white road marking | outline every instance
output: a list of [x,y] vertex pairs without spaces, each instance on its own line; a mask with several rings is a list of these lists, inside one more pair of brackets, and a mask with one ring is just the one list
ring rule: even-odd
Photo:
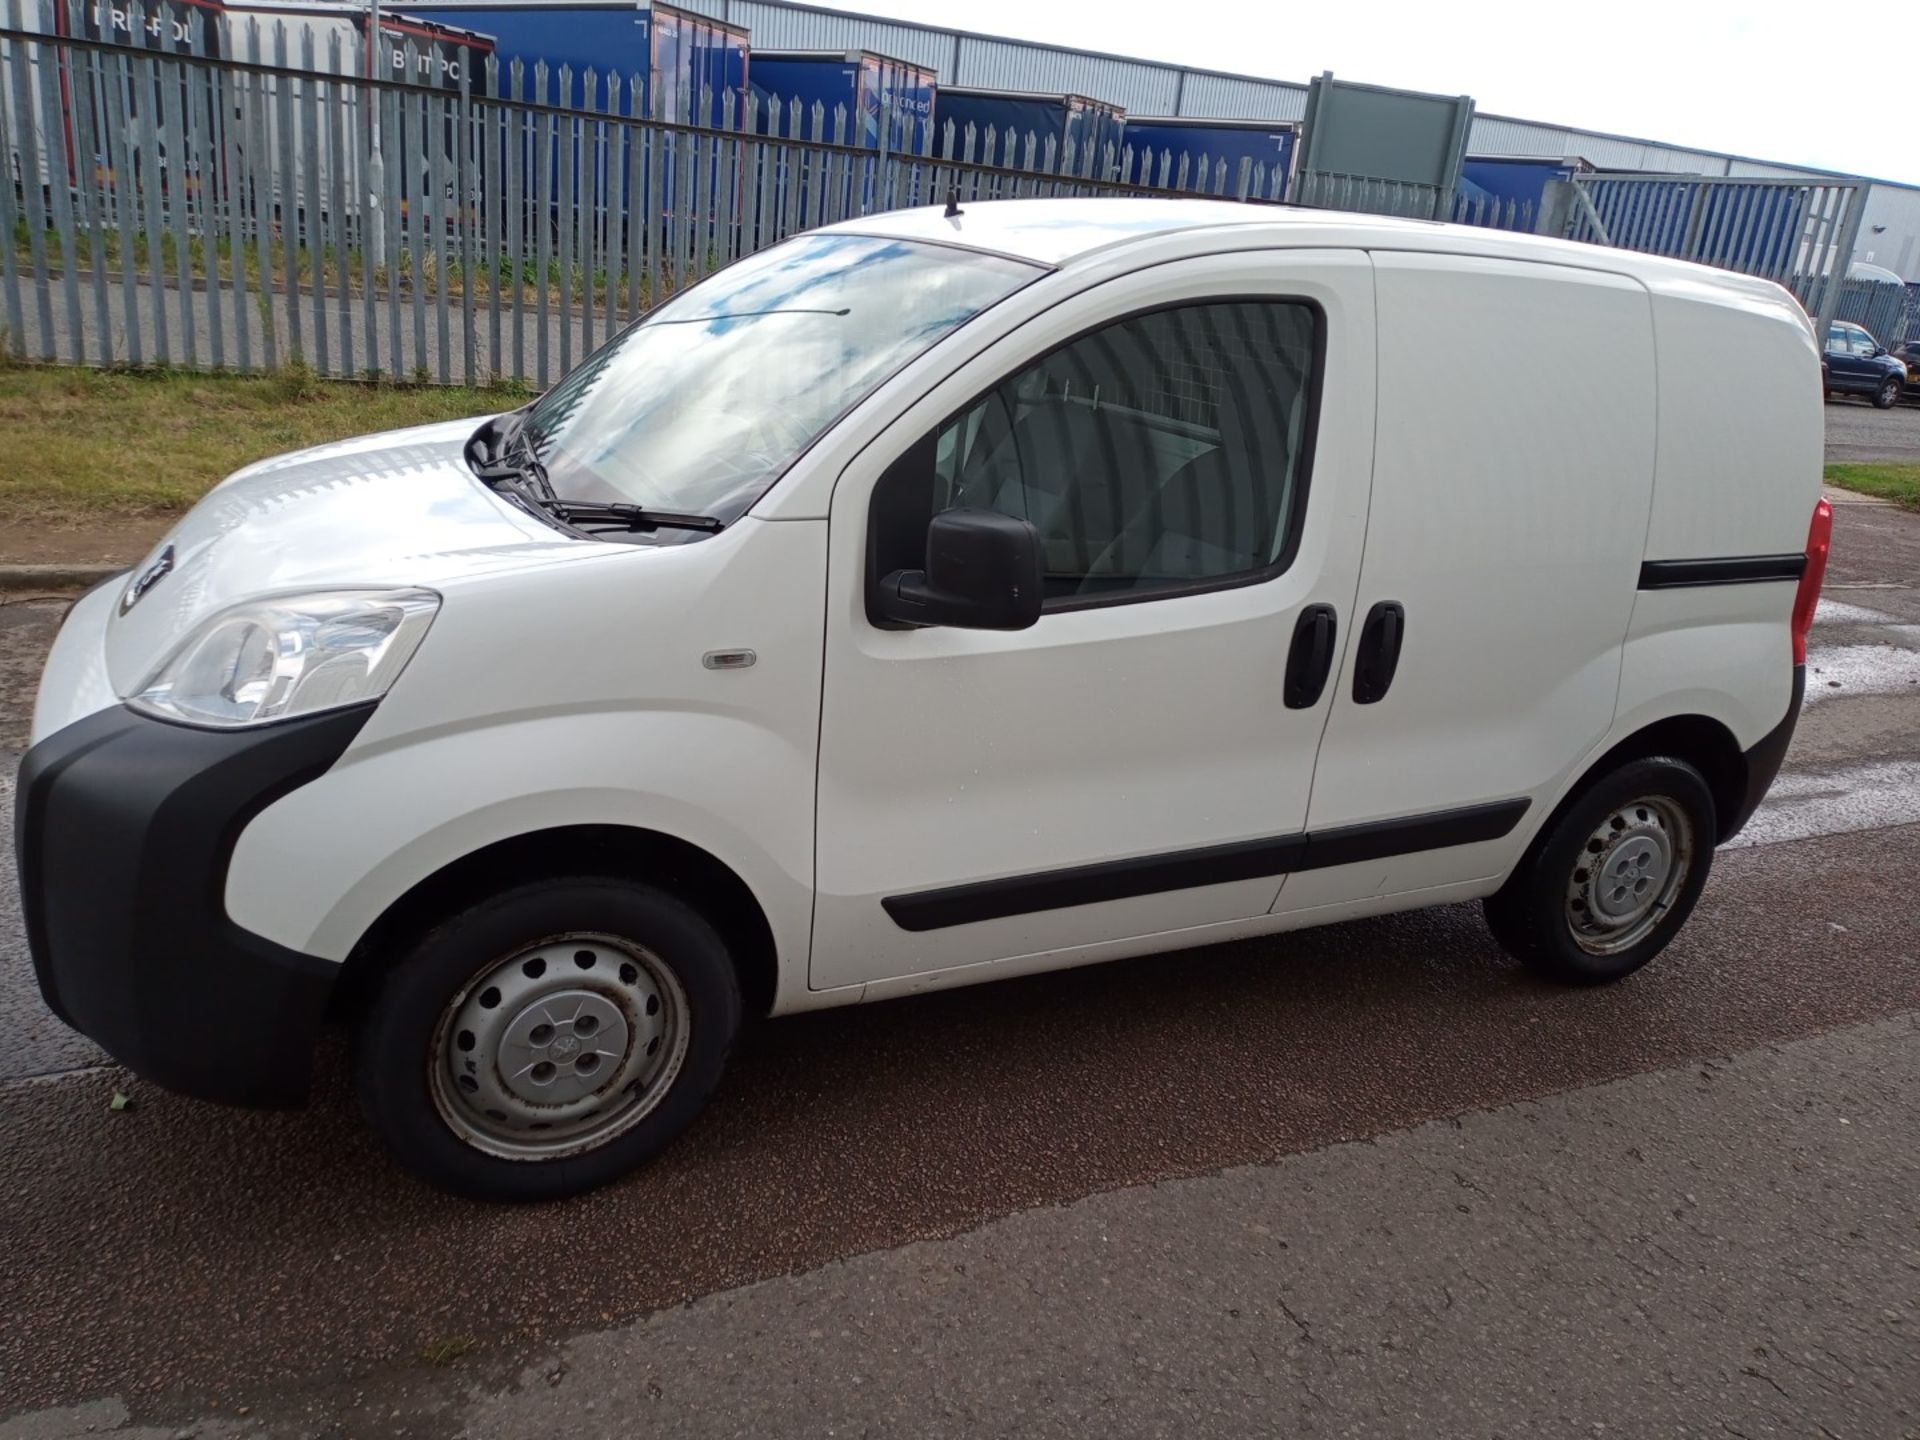
[[1814,619],[1814,625],[1843,624],[1878,625],[1891,623],[1893,618],[1885,613],[1828,599],[1822,598],[1818,602]]
[[1761,808],[1739,835],[1724,848],[1740,848],[1920,822],[1920,760],[1875,762],[1826,773],[1785,771],[1775,782]]
[[[1808,704],[1838,697],[1905,693],[1920,694],[1920,649],[1907,649],[1898,643],[1817,647],[1809,652],[1806,691]],[[1889,637],[1920,646],[1920,626],[1890,627]]]

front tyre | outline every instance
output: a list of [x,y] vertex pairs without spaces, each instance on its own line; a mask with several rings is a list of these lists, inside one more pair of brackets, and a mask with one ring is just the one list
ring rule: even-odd
[[740,1022],[737,975],[720,937],[699,913],[659,890],[609,879],[583,877],[532,882],[484,901],[434,929],[387,975],[356,1036],[355,1077],[362,1109],[397,1161],[433,1185],[470,1198],[509,1201],[558,1199],[604,1184],[647,1162],[687,1127],[717,1085]]
[[1903,388],[1903,381],[1897,377],[1890,377],[1883,382],[1875,393],[1872,402],[1875,408],[1886,410],[1893,408],[1899,399]]
[[1645,965],[1667,945],[1692,911],[1709,874],[1718,821],[1710,789],[1696,767],[1673,757],[1652,757],[1633,761],[1595,780],[1538,836],[1502,889],[1483,903],[1487,919],[1501,945],[1536,974],[1563,984],[1598,984],[1620,979]]

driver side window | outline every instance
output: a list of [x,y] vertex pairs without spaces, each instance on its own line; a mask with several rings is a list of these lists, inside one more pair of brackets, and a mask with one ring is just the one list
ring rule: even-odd
[[[1302,302],[1242,300],[1181,306],[1129,317],[1074,340],[1011,376],[942,425],[883,480],[875,512],[901,513],[912,491],[921,544],[926,517],[953,508],[987,509],[1028,521],[1038,533],[1044,560],[1046,609],[1074,608],[1257,580],[1285,569],[1295,547],[1303,513],[1316,393],[1320,314]],[[919,555],[884,556],[875,548],[876,565],[918,565]],[[905,546],[917,532],[910,522],[889,527]]]

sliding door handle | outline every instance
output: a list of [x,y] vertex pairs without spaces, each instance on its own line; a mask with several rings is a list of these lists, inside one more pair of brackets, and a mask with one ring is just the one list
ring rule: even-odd
[[1359,639],[1352,694],[1355,704],[1375,704],[1386,695],[1396,671],[1404,633],[1404,609],[1399,602],[1383,601],[1375,604],[1368,612]]

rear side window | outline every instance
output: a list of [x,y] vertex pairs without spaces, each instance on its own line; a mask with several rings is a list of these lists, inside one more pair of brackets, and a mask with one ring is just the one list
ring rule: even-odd
[[[1033,523],[1043,544],[1048,609],[1112,603],[1260,579],[1284,569],[1297,545],[1308,475],[1320,353],[1321,315],[1307,303],[1245,300],[1170,308],[1133,316],[1083,336],[1007,378],[937,430],[884,479],[875,506],[897,517],[886,529],[905,548],[924,538],[924,518],[950,508],[989,508]],[[883,555],[875,551],[879,569],[918,566],[919,554]]]

